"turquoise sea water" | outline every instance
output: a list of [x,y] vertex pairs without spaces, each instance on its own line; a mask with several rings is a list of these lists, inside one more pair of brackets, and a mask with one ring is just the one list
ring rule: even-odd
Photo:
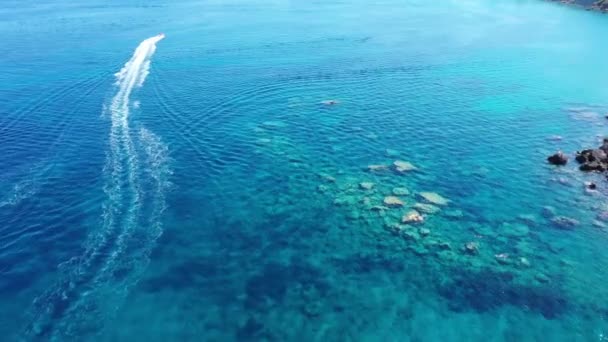
[[[0,335],[4,341],[149,341],[607,341],[608,336],[608,209],[606,180],[600,175],[579,173],[574,162],[560,169],[547,165],[544,158],[559,149],[569,152],[596,145],[608,131],[608,63],[608,16],[540,1],[264,1],[26,1],[4,1],[0,9],[0,254]],[[423,213],[424,223],[400,223],[413,207]],[[450,202],[430,207],[423,192],[435,192]],[[394,161],[410,162],[417,169],[398,173]],[[397,194],[401,207],[384,205],[385,198]],[[584,181],[596,181],[598,192],[584,191]],[[565,217],[578,221],[573,228],[555,223]],[[374,172],[368,165],[385,165]]]

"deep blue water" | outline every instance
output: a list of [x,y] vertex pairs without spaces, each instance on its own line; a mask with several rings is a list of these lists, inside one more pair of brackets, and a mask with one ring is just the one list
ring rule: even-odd
[[[608,341],[608,214],[608,188],[602,175],[579,173],[574,163],[557,169],[546,164],[545,157],[559,149],[569,152],[596,145],[607,134],[608,94],[608,16],[541,1],[486,0],[472,1],[191,1],[6,1],[0,7],[0,337],[6,341],[225,341],[234,340],[373,341]],[[400,223],[413,207],[424,215],[424,223]],[[435,192],[450,202],[429,207],[423,192]],[[398,173],[394,161],[408,161],[417,169]],[[391,208],[382,202],[395,193],[404,206]],[[565,229],[553,222],[562,216],[579,222]],[[585,192],[584,181],[596,181],[599,191]],[[383,165],[387,168],[370,172],[368,165]]]

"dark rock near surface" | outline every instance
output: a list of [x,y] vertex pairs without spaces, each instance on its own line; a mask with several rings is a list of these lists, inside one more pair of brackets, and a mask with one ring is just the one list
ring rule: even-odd
[[560,151],[547,158],[548,162],[554,165],[566,165],[568,161],[568,157],[565,155]]
[[590,190],[595,190],[597,189],[597,185],[595,183],[591,182],[585,182],[585,187]]
[[599,148],[599,149],[603,150],[603,151],[608,153],[608,138],[604,138],[603,141],[602,147],[601,145]]
[[587,162],[582,164],[579,168],[582,171],[594,171],[603,172],[607,170],[607,169],[606,165],[600,162],[594,161],[590,162]]
[[604,139],[603,144],[599,148],[595,149],[588,149],[576,152],[576,161],[581,164],[579,169],[583,171],[594,171],[603,172],[608,170],[608,139]]
[[608,11],[608,0],[598,0],[600,1],[595,1],[593,6],[591,7],[594,9],[600,10],[603,11]]
[[588,10],[596,10],[601,11],[608,12],[608,0],[551,0],[549,1],[564,3],[579,6],[584,8]]

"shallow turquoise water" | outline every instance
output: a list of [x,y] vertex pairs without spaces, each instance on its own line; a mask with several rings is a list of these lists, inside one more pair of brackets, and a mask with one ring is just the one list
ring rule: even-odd
[[[599,175],[578,173],[574,164],[558,169],[545,164],[545,157],[559,148],[569,152],[595,145],[608,131],[604,116],[608,111],[607,16],[540,1],[386,1],[374,2],[240,1],[66,2],[5,2],[0,11],[0,149],[0,334],[5,340],[106,341],[230,340],[533,341],[605,341],[608,333],[608,231],[600,215],[607,210],[605,180]],[[399,195],[403,208],[377,208],[396,188],[407,188],[409,195]],[[420,192],[435,192],[450,201],[444,206],[425,208]],[[399,225],[412,206],[426,210],[424,223]],[[574,229],[562,229],[551,221],[560,215],[580,221]],[[392,164],[398,160],[411,162],[417,170],[400,173]],[[583,181],[597,181],[598,192],[585,192]],[[155,44],[147,39],[162,32],[167,36]],[[467,253],[465,243],[476,243],[477,253]],[[368,165],[387,165],[386,170],[370,171]],[[362,189],[360,182],[374,182],[372,189]],[[133,57],[121,77],[114,76]]]

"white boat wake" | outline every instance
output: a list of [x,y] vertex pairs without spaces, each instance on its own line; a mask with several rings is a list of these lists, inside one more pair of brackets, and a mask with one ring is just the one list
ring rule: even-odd
[[81,255],[58,265],[61,273],[59,282],[36,299],[31,314],[31,323],[26,330],[27,336],[55,340],[73,339],[98,333],[114,315],[129,291],[137,282],[148,263],[151,251],[162,232],[161,215],[165,207],[165,194],[171,172],[168,165],[168,149],[156,135],[144,128],[134,131],[128,123],[131,110],[139,108],[139,101],[131,102],[132,92],[143,85],[149,73],[151,58],[155,52],[157,43],[165,37],[161,34],[145,40],[137,47],[131,58],[115,76],[117,91],[106,109],[111,122],[107,160],[104,170],[106,201],[103,206],[103,217],[101,227],[92,231],[87,238]]

